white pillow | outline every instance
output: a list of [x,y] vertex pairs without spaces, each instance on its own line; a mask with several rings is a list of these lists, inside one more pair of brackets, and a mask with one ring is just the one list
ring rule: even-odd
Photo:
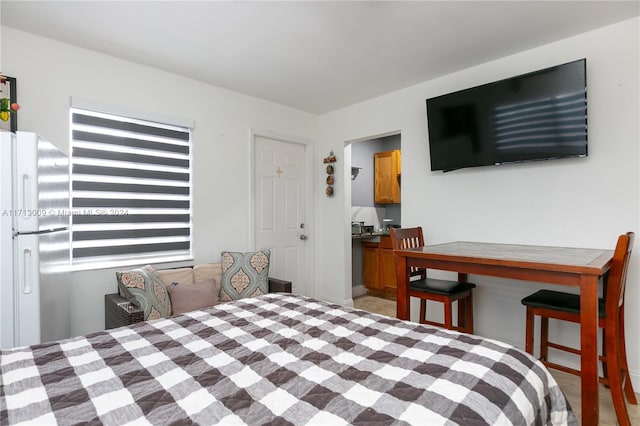
[[215,281],[217,290],[220,291],[220,285],[222,278],[222,270],[221,263],[207,263],[195,265],[193,268],[194,281],[197,282],[212,279]]
[[176,269],[170,269],[156,270],[156,274],[163,282],[167,287],[173,283],[185,284],[187,285],[192,284],[197,281],[194,279],[193,268],[178,268]]

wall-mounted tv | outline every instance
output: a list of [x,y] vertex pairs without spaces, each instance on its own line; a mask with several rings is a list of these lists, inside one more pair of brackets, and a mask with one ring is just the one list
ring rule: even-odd
[[587,156],[587,108],[586,85],[586,58],[576,61],[432,98],[426,100],[431,167],[432,171],[449,171],[461,168],[537,160]]

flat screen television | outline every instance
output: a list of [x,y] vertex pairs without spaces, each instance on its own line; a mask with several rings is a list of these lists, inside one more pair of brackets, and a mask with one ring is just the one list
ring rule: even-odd
[[586,85],[586,58],[576,61],[428,99],[426,103],[431,167],[432,171],[449,171],[462,168],[538,160],[587,156],[587,108]]

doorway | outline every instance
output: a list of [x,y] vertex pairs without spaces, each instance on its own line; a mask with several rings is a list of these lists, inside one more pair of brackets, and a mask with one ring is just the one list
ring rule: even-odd
[[[362,223],[366,226],[371,227],[379,234],[390,225],[401,226],[401,206],[400,202],[376,203],[374,184],[375,176],[375,157],[377,153],[396,150],[401,151],[401,133],[397,131],[381,135],[369,137],[347,142],[345,148],[345,159],[349,159],[351,171],[350,178],[345,177],[345,185],[351,189],[345,192],[346,213],[348,222]],[[367,267],[367,277],[365,277],[365,264],[370,264],[373,255],[377,259],[377,255],[371,254],[375,251],[374,244],[381,242],[380,237],[374,238],[359,237],[351,235],[351,262],[345,266],[351,269],[350,291],[352,298],[374,292],[369,290],[366,284],[373,280],[379,282],[382,288],[387,280],[385,272],[389,268],[380,268],[376,264],[376,273]],[[370,277],[373,272],[375,278]]]
[[307,194],[309,177],[308,146],[303,143],[267,136],[255,134],[253,138],[253,226],[254,248],[259,249],[269,249],[271,253],[269,271],[270,276],[291,281],[293,293],[309,295],[311,283],[307,282],[310,275],[310,230],[307,223],[311,221]]

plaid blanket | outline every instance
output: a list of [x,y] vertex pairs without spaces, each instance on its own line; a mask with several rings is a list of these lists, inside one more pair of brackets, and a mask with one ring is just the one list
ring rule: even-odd
[[0,424],[177,424],[306,424],[313,425],[384,424],[450,425],[457,424],[577,424],[576,420],[561,390],[545,368],[528,354],[500,342],[372,314],[300,296],[279,293],[227,303],[204,310],[41,345],[0,351]]

